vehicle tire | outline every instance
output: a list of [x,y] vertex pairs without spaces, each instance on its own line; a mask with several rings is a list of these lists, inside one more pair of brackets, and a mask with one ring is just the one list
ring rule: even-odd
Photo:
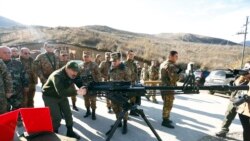
[[213,91],[209,91],[209,94],[213,95],[215,92]]

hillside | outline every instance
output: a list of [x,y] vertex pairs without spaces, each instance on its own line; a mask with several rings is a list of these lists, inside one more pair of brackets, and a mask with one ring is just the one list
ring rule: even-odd
[[231,41],[226,40],[212,37],[205,36],[193,34],[185,33],[160,33],[162,34],[158,34],[155,36],[164,38],[168,39],[179,40],[186,42],[203,43],[210,44],[227,45],[238,45],[238,44]]
[[0,16],[0,27],[10,27],[17,26],[21,26],[23,25],[19,23],[10,19],[6,18],[2,16]]
[[[180,62],[187,63],[191,61],[195,62],[203,67],[214,68],[231,67],[232,62],[239,61],[241,56],[241,50],[242,46],[235,45],[235,43],[229,42],[224,45],[221,39],[216,42],[214,38],[189,34],[185,35],[180,39],[181,36],[173,35],[166,37],[155,35],[135,33],[115,29],[105,26],[95,26],[73,27],[55,27],[55,28],[39,26],[30,26],[27,27],[0,28],[0,44],[12,46],[21,46],[28,43],[41,43],[45,41],[50,41],[58,44],[71,45],[81,48],[87,47],[103,51],[120,51],[125,53],[128,49],[133,49],[140,60],[148,60],[155,59],[160,60],[167,55],[170,50],[177,50],[179,53]],[[246,54],[250,53],[250,49],[246,49]]]

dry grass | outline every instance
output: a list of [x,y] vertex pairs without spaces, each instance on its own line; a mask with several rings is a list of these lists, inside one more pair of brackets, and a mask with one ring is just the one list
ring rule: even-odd
[[[138,34],[127,32],[111,31],[105,32],[105,28],[96,30],[95,28],[91,27],[72,28],[66,27],[49,28],[47,27],[29,27],[25,28],[5,29],[0,29],[0,43],[8,45],[12,45],[26,43],[37,43],[47,41],[51,41],[59,43],[69,44],[79,46],[79,47],[84,46],[92,47],[101,50],[120,51],[125,52],[130,49],[134,50],[139,57],[147,60],[154,59],[160,59],[163,57],[165,57],[170,50],[175,50],[179,52],[179,62],[186,63],[191,61],[201,65],[201,67],[205,68],[236,68],[240,66],[241,58],[242,46],[218,45],[186,42],[179,40],[168,39],[160,38],[150,35]],[[247,55],[250,53],[250,49],[247,48],[245,54],[246,60],[250,59]]]

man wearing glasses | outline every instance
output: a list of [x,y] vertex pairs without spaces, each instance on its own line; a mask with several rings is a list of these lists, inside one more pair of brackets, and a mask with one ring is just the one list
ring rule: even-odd
[[25,47],[23,47],[22,49],[21,47],[20,57],[19,59],[22,63],[24,67],[24,69],[28,75],[29,77],[29,91],[26,93],[24,93],[24,99],[23,106],[26,107],[34,107],[34,101],[33,101],[36,89],[37,80],[37,76],[34,70],[33,61],[34,61],[32,57],[31,59],[30,53],[31,54],[29,49]]
[[59,69],[59,59],[55,56],[54,51],[54,46],[46,42],[44,44],[44,48],[46,51],[45,53],[39,54],[36,58],[34,62],[34,66],[36,70],[36,72],[43,86],[47,80],[50,74],[56,70]]

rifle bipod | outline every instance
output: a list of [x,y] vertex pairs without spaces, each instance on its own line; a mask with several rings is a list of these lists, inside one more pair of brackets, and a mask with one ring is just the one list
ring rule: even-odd
[[115,132],[118,126],[121,122],[121,121],[124,117],[127,112],[132,109],[136,111],[135,112],[141,116],[146,123],[147,125],[151,130],[154,134],[158,141],[162,141],[162,140],[151,124],[145,115],[143,110],[141,109],[137,109],[136,106],[132,106],[129,102],[126,102],[126,107],[123,106],[122,110],[123,109],[121,113],[120,113],[118,118],[113,126],[111,126],[111,129],[105,134],[108,136],[106,140],[106,141],[110,141],[110,140]]

